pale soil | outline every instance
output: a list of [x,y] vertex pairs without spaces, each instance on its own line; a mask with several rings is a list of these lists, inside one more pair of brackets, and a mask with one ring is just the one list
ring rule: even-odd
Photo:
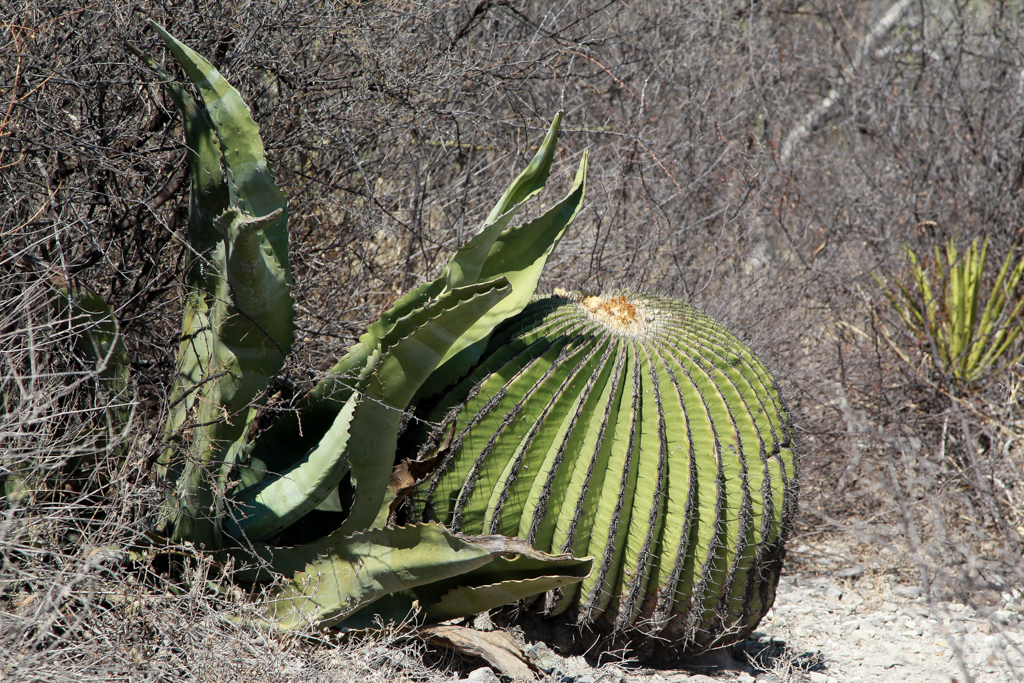
[[[559,683],[786,683],[966,683],[965,671],[979,683],[1012,683],[1024,680],[1024,632],[1020,595],[997,595],[976,607],[928,598],[919,587],[919,573],[906,556],[885,548],[866,548],[851,535],[837,535],[828,539],[793,543],[774,606],[752,639],[736,650],[749,654],[747,666],[721,654],[682,670],[655,670],[616,665],[593,669],[580,657],[565,658],[545,652],[537,662],[550,671],[544,680]],[[481,683],[495,680],[489,670],[474,670],[469,679]],[[755,656],[760,667],[749,664],[750,655]]]
[[1011,683],[1024,680],[1024,635],[1020,592],[977,596],[976,606],[930,598],[921,590],[919,570],[905,555],[884,547],[870,555],[849,536],[838,536],[822,542],[794,545],[775,605],[758,630],[769,637],[782,638],[794,652],[821,652],[822,672],[842,683],[888,682],[931,683],[968,680],[964,671],[980,683]]

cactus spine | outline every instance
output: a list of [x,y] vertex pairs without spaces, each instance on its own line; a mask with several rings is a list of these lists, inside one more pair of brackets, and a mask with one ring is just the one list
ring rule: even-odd
[[560,292],[536,301],[496,333],[476,369],[438,400],[431,417],[441,424],[421,457],[439,457],[439,468],[418,493],[419,514],[464,532],[518,535],[540,550],[594,556],[595,570],[581,583],[547,593],[541,610],[615,633],[639,631],[673,639],[693,653],[739,640],[751,632],[773,603],[787,531],[795,509],[796,473],[788,417],[771,375],[751,351],[729,332],[689,305],[653,295],[625,293],[604,296]]

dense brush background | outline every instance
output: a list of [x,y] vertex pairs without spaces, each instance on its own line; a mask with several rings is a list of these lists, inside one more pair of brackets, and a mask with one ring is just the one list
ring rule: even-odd
[[[905,558],[898,580],[919,584],[935,603],[955,598],[983,609],[1024,586],[1021,552],[1024,533],[1024,368],[1014,365],[957,394],[901,326],[870,274],[906,276],[905,244],[926,255],[949,239],[991,235],[989,264],[1024,241],[1024,22],[1020,2],[915,0],[868,2],[824,0],[587,2],[582,0],[348,3],[308,0],[93,2],[31,0],[3,4],[0,31],[0,477],[25,466],[39,474],[30,496],[0,508],[0,676],[6,680],[312,680],[330,674],[352,679],[423,677],[416,642],[387,633],[326,650],[223,620],[249,609],[237,595],[199,580],[172,585],[161,567],[124,553],[147,530],[160,496],[152,478],[180,324],[189,182],[180,120],[156,78],[124,49],[128,41],[174,68],[144,19],[152,17],[212,61],[250,104],[290,207],[298,339],[271,401],[280,408],[319,377],[392,299],[429,277],[477,227],[512,175],[530,159],[554,111],[567,112],[546,201],[562,196],[585,147],[591,155],[586,205],[549,263],[541,289],[640,287],[693,302],[739,333],[775,371],[798,426],[803,481],[798,540],[808,546],[831,533],[857,534],[864,554],[889,551]],[[103,399],[131,407],[131,422],[120,443],[96,440],[104,416],[95,376],[76,354],[67,323],[48,303],[54,288],[70,282],[90,287],[114,306],[132,358],[131,394]],[[181,564],[200,578],[202,556],[183,547]],[[71,475],[67,461],[86,463]]]

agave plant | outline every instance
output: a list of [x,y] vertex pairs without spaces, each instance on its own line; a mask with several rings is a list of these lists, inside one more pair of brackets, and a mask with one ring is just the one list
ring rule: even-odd
[[414,496],[418,515],[467,533],[517,535],[541,551],[595,556],[595,570],[581,583],[552,590],[536,606],[547,614],[614,633],[654,635],[675,641],[683,652],[694,653],[740,640],[750,633],[771,606],[796,501],[796,468],[788,416],[771,375],[745,345],[715,322],[688,305],[657,296],[627,292],[602,295],[560,292],[536,301],[495,333],[474,371],[436,400],[430,418],[441,425],[426,444],[420,459],[437,463],[435,472]]
[[[581,580],[590,571],[590,559],[543,554],[515,538],[460,536],[435,523],[386,528],[395,488],[390,486],[402,416],[420,391],[434,393],[475,362],[496,325],[522,310],[532,296],[545,261],[580,208],[585,188],[586,154],[569,194],[537,219],[511,227],[511,221],[526,202],[544,187],[552,162],[561,115],[556,116],[534,160],[509,186],[477,234],[450,259],[441,277],[406,294],[381,316],[292,413],[258,435],[251,428],[268,384],[283,366],[293,335],[292,277],[288,259],[287,204],[268,167],[258,129],[241,97],[206,60],[151,21],[200,96],[198,100],[151,59],[132,48],[162,79],[181,115],[190,159],[192,183],[189,206],[187,292],[166,440],[169,445],[159,461],[159,472],[170,490],[155,535],[164,543],[192,542],[239,568],[235,579],[258,584],[282,574],[290,579],[268,601],[267,618],[279,627],[365,625],[380,617],[404,618],[416,605],[425,619],[449,619]],[[307,527],[306,516],[315,508],[337,511],[339,524],[315,542],[293,545]]]
[[985,268],[989,240],[987,236],[980,248],[977,237],[961,258],[952,238],[946,247],[944,264],[942,251],[936,246],[932,268],[926,267],[910,247],[906,248],[912,282],[907,284],[897,280],[889,287],[877,274],[873,275],[903,323],[923,344],[943,373],[955,383],[966,384],[978,380],[996,366],[1006,367],[1021,360],[1024,354],[1008,355],[1024,328],[1024,299],[1016,293],[1024,273],[1024,257],[1013,266],[1013,251],[1007,253],[985,301],[982,296],[982,286],[988,275]]

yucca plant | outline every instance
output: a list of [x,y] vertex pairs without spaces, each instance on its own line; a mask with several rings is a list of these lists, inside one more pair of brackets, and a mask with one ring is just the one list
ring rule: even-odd
[[979,239],[974,239],[964,255],[960,255],[952,238],[947,244],[944,263],[942,250],[936,245],[933,262],[930,267],[922,263],[915,252],[907,245],[906,251],[910,267],[910,282],[905,283],[895,278],[891,286],[873,272],[874,278],[908,330],[918,338],[938,369],[953,382],[962,385],[977,381],[994,368],[1004,368],[1021,360],[1023,353],[1012,355],[1012,350],[1024,327],[1024,299],[1017,291],[1024,273],[1024,257],[1013,266],[1013,251],[1007,253],[986,298],[982,291],[989,274],[985,269],[988,246],[987,236],[979,249]]
[[609,632],[670,638],[681,653],[694,653],[735,642],[749,634],[772,605],[796,500],[796,468],[788,416],[769,371],[740,340],[691,306],[658,296],[629,292],[597,294],[560,292],[536,301],[494,335],[475,370],[436,401],[429,419],[440,424],[422,451],[421,460],[436,463],[436,470],[415,495],[416,514],[465,533],[517,535],[542,551],[595,556],[595,569],[583,582],[548,592],[536,605],[545,613]]
[[[421,619],[443,621],[582,580],[590,572],[591,559],[541,553],[517,538],[459,535],[434,522],[397,527],[386,526],[397,487],[390,485],[402,417],[420,390],[435,394],[476,361],[495,326],[519,312],[530,300],[546,260],[581,207],[585,185],[585,153],[570,194],[539,217],[516,227],[509,224],[524,204],[544,187],[553,160],[561,114],[557,114],[535,158],[507,189],[477,234],[450,259],[441,277],[406,294],[384,313],[291,414],[260,434],[251,428],[267,388],[289,353],[294,329],[285,196],[274,182],[255,121],[239,95],[205,59],[151,22],[197,91],[199,98],[136,48],[130,48],[161,77],[182,118],[191,169],[186,290],[181,337],[165,435],[167,446],[157,469],[169,492],[149,549],[135,549],[152,555],[186,542],[210,552],[237,582],[260,584],[285,576],[266,603],[266,621],[282,629],[304,625],[364,627],[382,618],[402,619],[415,611]],[[96,370],[112,384],[127,382],[129,368],[111,308],[93,293],[64,294]],[[337,511],[338,524],[312,543],[296,544],[306,530],[305,516],[315,508]],[[15,504],[19,483],[8,478],[8,500]]]

